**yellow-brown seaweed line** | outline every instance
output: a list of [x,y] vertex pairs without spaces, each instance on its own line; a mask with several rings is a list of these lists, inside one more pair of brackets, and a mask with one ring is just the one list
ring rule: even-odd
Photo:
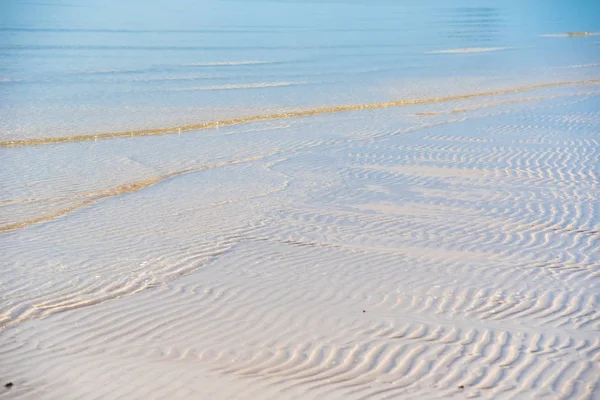
[[173,177],[189,173],[212,168],[258,160],[265,156],[258,156],[248,158],[222,162],[179,171],[164,175],[122,185],[111,189],[100,191],[92,195],[87,199],[69,207],[64,208],[52,213],[40,217],[13,223],[0,226],[0,232],[4,232],[11,231],[50,221],[80,209],[101,200],[111,197],[129,193],[133,193],[155,184]]
[[560,96],[549,96],[547,97],[537,97],[521,99],[511,100],[504,101],[486,104],[478,106],[469,107],[461,109],[453,109],[441,111],[425,112],[417,113],[413,116],[432,116],[462,113],[473,111],[481,109],[516,103],[529,102],[551,99],[555,98]]
[[415,105],[446,102],[467,99],[515,93],[545,88],[561,86],[587,84],[599,84],[600,80],[581,80],[579,81],[557,82],[534,85],[524,87],[494,91],[433,98],[405,100],[401,100],[386,102],[332,106],[307,109],[294,110],[278,113],[258,115],[238,118],[172,127],[110,133],[81,135],[66,137],[37,138],[6,141],[0,142],[0,148],[30,146],[99,140],[137,136],[144,136],[159,135],[227,126],[259,121],[291,118],[343,112]]
[[115,196],[121,194],[132,193],[140,190],[148,186],[152,185],[165,178],[152,178],[145,180],[123,185],[115,188],[100,192],[81,202],[74,205],[40,217],[28,220],[0,226],[0,232],[9,231],[24,228],[28,226],[49,221],[84,207],[104,198]]

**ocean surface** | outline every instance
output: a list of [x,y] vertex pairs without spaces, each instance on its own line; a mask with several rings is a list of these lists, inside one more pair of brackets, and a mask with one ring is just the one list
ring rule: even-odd
[[74,135],[165,127],[264,113],[290,108],[373,102],[460,93],[490,86],[510,78],[524,85],[554,78],[561,68],[579,66],[578,76],[597,72],[600,36],[561,37],[568,32],[599,32],[600,3],[593,1],[427,1],[418,2],[385,0],[265,1],[41,1],[5,0],[0,6],[0,140]]
[[600,1],[339,0],[305,1],[7,0],[0,2],[0,399],[242,399],[590,399],[600,399]]

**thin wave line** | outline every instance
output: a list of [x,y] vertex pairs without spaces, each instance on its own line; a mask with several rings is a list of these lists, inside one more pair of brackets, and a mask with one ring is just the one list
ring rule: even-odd
[[553,87],[584,84],[591,85],[600,84],[600,79],[586,80],[546,83],[517,88],[452,96],[384,102],[321,107],[317,108],[295,110],[279,113],[257,115],[232,119],[169,127],[109,133],[80,135],[67,137],[58,137],[12,140],[0,142],[0,148],[32,146],[73,142],[78,142],[138,136],[144,136],[161,135],[182,132],[200,130],[260,121],[302,117],[324,114],[395,107],[446,102],[467,99],[508,94]]
[[254,161],[277,154],[277,152],[264,155],[239,159],[191,168],[185,170],[173,172],[168,174],[125,184],[112,189],[104,190],[90,198],[73,205],[43,216],[0,226],[0,232],[6,232],[16,230],[51,221],[104,199],[125,194],[137,192],[145,188],[174,177],[203,170],[244,163]]
[[547,34],[537,35],[540,37],[579,37],[596,36],[600,35],[600,32],[567,32],[565,33],[561,33]]
[[481,47],[475,47],[471,48],[461,48],[441,50],[431,51],[426,52],[423,54],[449,54],[470,53],[476,53],[489,52],[505,50],[510,49],[509,47],[491,47],[487,48]]
[[261,60],[249,60],[247,61],[223,61],[207,62],[185,63],[180,65],[185,66],[194,66],[203,67],[224,66],[241,66],[252,65],[267,64],[274,63],[273,61]]
[[303,85],[308,82],[292,81],[287,82],[260,82],[256,83],[236,84],[213,85],[192,87],[162,89],[148,90],[151,91],[202,91],[225,90],[248,89],[266,88],[275,87],[293,86],[298,85]]

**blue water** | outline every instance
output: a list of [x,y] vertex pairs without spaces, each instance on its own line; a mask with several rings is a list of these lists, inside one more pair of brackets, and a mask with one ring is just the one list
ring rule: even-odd
[[[527,76],[535,77],[552,67],[585,66],[593,76],[591,64],[600,62],[600,36],[574,37],[544,37],[540,35],[600,30],[600,1],[420,1],[367,0],[309,1],[183,1],[94,1],[90,0],[54,1],[6,0],[0,5],[0,135],[1,139],[64,135],[159,127],[291,107],[370,102],[422,95],[436,95],[436,82],[447,78]],[[459,54],[429,54],[433,52],[464,48],[503,48],[499,51]],[[454,88],[439,87],[440,95],[467,87],[457,82]]]

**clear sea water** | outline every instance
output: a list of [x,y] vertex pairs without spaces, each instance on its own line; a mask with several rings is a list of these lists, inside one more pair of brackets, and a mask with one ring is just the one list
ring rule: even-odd
[[[548,81],[562,67],[580,66],[578,74],[596,75],[600,59],[600,36],[568,37],[543,35],[600,31],[600,2],[592,0],[570,1],[505,1],[443,0],[421,1],[393,0],[269,0],[213,0],[209,1],[161,0],[103,1],[85,0],[3,0],[0,6],[0,136],[1,140],[68,135],[163,127],[291,108],[382,101],[483,90],[509,78],[519,78],[522,84]],[[478,52],[456,53],[451,50],[476,48]]]
[[[599,398],[600,191],[598,176],[600,111],[600,0],[270,0],[0,0],[0,371],[2,399],[171,398],[388,398]],[[245,123],[211,125],[177,134],[181,126],[233,118]],[[288,114],[281,112],[306,108],[322,111]],[[143,136],[162,128],[170,135]]]

